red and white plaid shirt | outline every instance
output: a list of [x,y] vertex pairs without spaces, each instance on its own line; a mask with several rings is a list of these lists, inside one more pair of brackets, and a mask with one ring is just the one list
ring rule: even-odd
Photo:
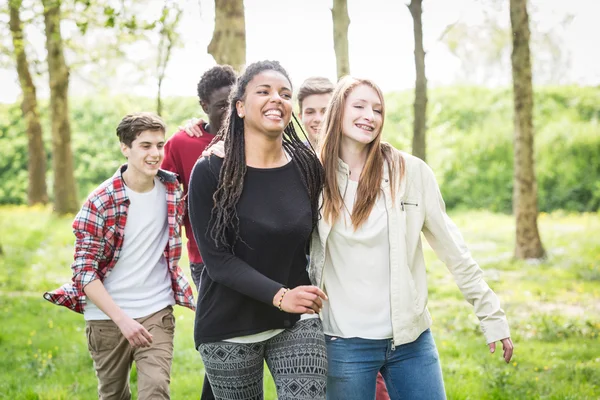
[[[113,176],[102,184],[90,195],[75,218],[72,226],[76,237],[74,259],[71,268],[73,272],[72,283],[68,283],[53,291],[44,293],[44,298],[55,304],[64,306],[76,312],[83,313],[86,302],[86,297],[82,289],[95,279],[103,280],[109,274],[119,259],[123,244],[124,232],[130,202],[127,196],[122,174],[128,166],[122,165]],[[169,232],[169,239],[163,254],[168,263],[174,297],[177,304],[196,310],[191,287],[178,264],[181,254],[181,224],[185,210],[185,203],[175,174],[160,169],[157,176],[165,186],[167,194],[167,213]]]

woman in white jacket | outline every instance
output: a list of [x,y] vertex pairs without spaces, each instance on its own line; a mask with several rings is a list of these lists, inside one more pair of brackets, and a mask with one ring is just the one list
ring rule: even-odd
[[482,271],[470,254],[456,226],[445,213],[445,206],[433,173],[425,163],[380,141],[385,111],[382,91],[371,81],[345,77],[338,84],[324,120],[321,155],[326,174],[321,219],[312,239],[309,274],[313,283],[326,291],[330,301],[324,302],[322,316],[328,351],[328,366],[327,399],[362,400],[374,398],[377,372],[382,371],[391,399],[444,399],[445,394],[438,353],[430,331],[431,318],[427,308],[426,270],[420,235],[422,231],[440,259],[446,264],[467,301],[472,304],[491,351],[495,351],[495,342],[502,341],[505,362],[510,362],[513,349],[507,321],[497,297],[483,279]]

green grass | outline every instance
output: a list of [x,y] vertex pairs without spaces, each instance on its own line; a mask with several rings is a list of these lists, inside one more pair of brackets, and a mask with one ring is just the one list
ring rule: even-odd
[[[451,276],[429,248],[425,246],[429,272],[429,304],[434,320],[433,331],[441,357],[448,399],[596,399],[600,397],[600,273],[600,214],[541,214],[539,222],[542,239],[550,256],[542,264],[512,260],[514,223],[511,216],[471,211],[452,215],[469,244],[473,254],[485,270],[487,281],[498,294],[509,317],[515,348],[514,360],[508,365],[501,361],[501,351],[490,355],[473,312],[456,287]],[[0,338],[0,399],[91,399],[96,397],[96,379],[86,346],[82,316],[50,304],[41,297],[44,290],[54,288],[70,278],[73,238],[70,227],[72,217],[57,218],[46,208],[2,207],[0,213],[0,308],[2,323]],[[176,306],[177,326],[171,388],[173,400],[198,398],[201,390],[203,371],[201,359],[193,348],[193,312]],[[275,389],[266,371],[266,399],[275,399]],[[185,255],[182,264],[187,272]],[[135,378],[131,387],[135,393]]]

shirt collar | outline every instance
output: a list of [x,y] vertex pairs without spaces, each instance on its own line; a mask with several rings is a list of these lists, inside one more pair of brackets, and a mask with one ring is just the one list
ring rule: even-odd
[[[113,184],[116,204],[120,204],[129,200],[126,191],[125,183],[123,178],[123,174],[129,166],[125,163],[117,170],[113,176]],[[161,182],[167,186],[169,190],[173,190],[178,184],[176,174],[165,170],[159,169],[157,173],[157,176]]]

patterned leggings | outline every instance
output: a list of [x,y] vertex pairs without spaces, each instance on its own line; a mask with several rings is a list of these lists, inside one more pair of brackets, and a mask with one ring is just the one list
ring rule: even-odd
[[318,317],[298,321],[294,326],[263,342],[245,344],[225,342],[225,341],[201,344],[199,350],[216,399],[221,400],[263,400],[263,366],[265,360],[276,384],[278,400],[325,399],[325,390],[327,378],[327,351],[321,321]]

